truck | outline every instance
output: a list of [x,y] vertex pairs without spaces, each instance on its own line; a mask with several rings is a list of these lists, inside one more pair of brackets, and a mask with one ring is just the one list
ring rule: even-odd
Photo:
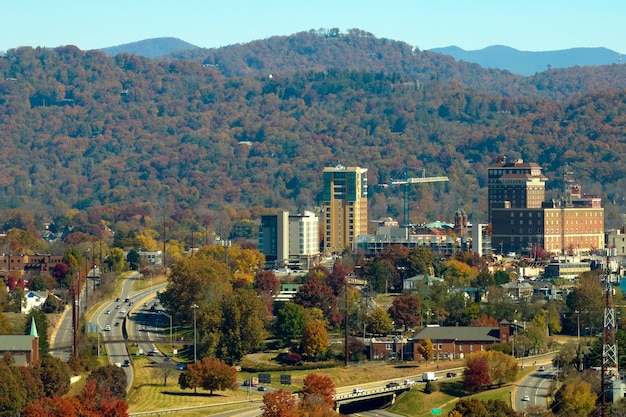
[[422,382],[435,381],[437,380],[437,378],[434,372],[424,372],[422,376]]

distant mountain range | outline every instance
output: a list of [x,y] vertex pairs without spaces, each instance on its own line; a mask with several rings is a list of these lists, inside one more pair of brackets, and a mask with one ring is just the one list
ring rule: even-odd
[[594,48],[575,48],[563,50],[538,52],[520,51],[506,46],[496,45],[479,50],[467,51],[455,46],[430,49],[430,51],[453,56],[458,61],[464,61],[478,64],[485,68],[495,68],[507,70],[513,73],[528,76],[553,68],[566,68],[578,66],[596,66],[617,64],[621,61],[619,53],[609,49],[600,47]]
[[[518,50],[510,47],[499,45],[494,45],[479,50],[467,51],[456,46],[429,49],[429,51],[451,56],[458,61],[463,61],[477,64],[485,68],[494,68],[511,71],[511,73],[528,76],[554,68],[561,68],[610,65],[621,63],[620,53],[603,47],[589,48],[575,48],[563,50],[535,52]],[[176,52],[203,49],[179,39],[171,37],[164,37],[144,40],[127,44],[101,49],[112,57],[120,53],[134,54],[150,58],[169,57]]]
[[198,47],[189,43],[173,37],[164,37],[160,38],[155,38],[101,49],[110,56],[114,56],[121,53],[126,53],[140,55],[151,59],[170,54],[177,51],[195,49]]

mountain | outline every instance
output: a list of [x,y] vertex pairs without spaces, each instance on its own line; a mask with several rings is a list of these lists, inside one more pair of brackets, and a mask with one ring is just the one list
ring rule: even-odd
[[562,50],[538,52],[520,51],[511,47],[496,45],[479,50],[467,51],[456,46],[429,49],[430,51],[452,56],[458,61],[464,61],[478,64],[485,68],[494,68],[507,70],[513,73],[528,76],[554,68],[565,68],[579,66],[598,66],[616,64],[621,62],[619,53],[606,48],[575,48]]
[[626,72],[618,65],[556,69],[527,77],[456,60],[447,55],[415,49],[404,43],[353,31],[346,34],[309,32],[217,49],[197,48],[174,54],[179,57],[155,60],[127,52],[111,56],[97,50],[83,51],[71,46],[50,49],[21,47],[0,56],[0,134],[2,138],[0,176],[0,210],[26,209],[42,220],[70,214],[78,230],[89,232],[86,225],[95,218],[115,222],[123,212],[128,218],[144,215],[156,219],[166,210],[178,221],[200,216],[224,227],[278,208],[293,211],[317,207],[322,199],[321,174],[326,165],[362,166],[368,168],[371,218],[403,215],[403,195],[397,189],[378,187],[407,165],[411,174],[447,175],[451,181],[440,186],[430,184],[410,189],[411,222],[451,219],[460,207],[474,223],[486,219],[487,167],[498,154],[539,163],[549,179],[549,198],[557,198],[562,168],[567,164],[584,190],[606,199],[606,226],[621,224],[621,213],[626,212],[626,158]]
[[110,56],[114,56],[120,53],[125,53],[134,54],[150,58],[155,58],[173,53],[177,51],[193,49],[197,48],[196,46],[176,38],[170,37],[164,37],[160,38],[155,38],[101,49]]

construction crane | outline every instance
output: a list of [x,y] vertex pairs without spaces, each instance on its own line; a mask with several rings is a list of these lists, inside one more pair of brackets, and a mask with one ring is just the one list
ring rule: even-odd
[[410,185],[415,184],[439,182],[446,182],[450,179],[446,176],[425,177],[425,168],[422,172],[422,177],[408,178],[408,168],[406,165],[395,178],[392,178],[389,184],[383,184],[383,187],[399,185],[403,186],[404,202],[404,227],[408,227],[409,223],[409,189]]

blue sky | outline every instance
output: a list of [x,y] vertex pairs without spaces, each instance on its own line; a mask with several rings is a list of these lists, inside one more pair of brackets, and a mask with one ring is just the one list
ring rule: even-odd
[[246,0],[52,0],[12,0],[2,4],[0,11],[3,17],[0,26],[0,52],[20,46],[45,46],[74,45],[84,50],[118,45],[158,37],[175,37],[201,47],[211,48],[315,29],[339,28],[343,33],[353,27],[370,32],[377,37],[402,41],[422,49],[455,45],[467,50],[479,49],[492,45],[504,45],[526,51],[545,51],[581,47],[606,47],[620,53],[626,52],[626,2],[615,0],[526,0],[522,1],[462,0],[362,0],[358,1],[330,0],[303,1],[293,0],[258,1]]

